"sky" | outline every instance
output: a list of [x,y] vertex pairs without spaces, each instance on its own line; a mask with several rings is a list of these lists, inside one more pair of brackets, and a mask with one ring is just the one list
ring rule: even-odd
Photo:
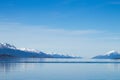
[[120,31],[119,33],[120,27],[120,0],[0,0],[0,42],[3,43],[8,43],[13,44],[17,47],[19,47],[34,48],[42,51],[48,53],[53,53],[64,54],[75,55],[85,57],[91,57],[96,55],[103,54],[109,51],[113,50],[120,51]]

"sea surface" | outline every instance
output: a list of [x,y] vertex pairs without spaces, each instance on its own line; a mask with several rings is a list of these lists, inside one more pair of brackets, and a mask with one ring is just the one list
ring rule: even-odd
[[0,80],[120,80],[120,60],[98,59],[63,59],[48,59],[30,58],[3,58],[1,59],[0,60]]

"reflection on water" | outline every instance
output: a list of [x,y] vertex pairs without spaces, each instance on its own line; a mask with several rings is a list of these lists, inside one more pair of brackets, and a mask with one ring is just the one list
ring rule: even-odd
[[1,58],[0,61],[0,72],[5,72],[16,71],[20,71],[28,69],[30,67],[34,66],[34,62],[33,64],[31,63],[32,64],[26,63],[24,62],[32,62],[37,61],[35,62],[40,61],[44,61],[44,59],[40,59],[30,58]]
[[[82,64],[82,63],[86,63],[87,64],[86,62],[90,62],[90,64],[94,64],[92,63],[97,64],[101,64],[102,61],[108,68],[108,69],[113,70],[120,70],[120,62],[119,64],[120,60],[111,60],[107,59],[107,60],[100,59],[94,60],[96,59],[85,59],[87,60],[83,59],[51,59],[47,58],[49,59],[45,58],[47,59],[43,58],[1,58],[0,61],[0,71],[7,72],[19,69],[19,71],[24,69],[24,70],[29,68],[27,67],[31,67],[37,64],[34,63],[42,63],[40,62],[44,63],[48,62],[53,63],[51,62],[55,63],[53,62],[57,63],[58,62],[59,63],[60,62],[64,64],[64,62],[67,63],[67,62],[70,63],[74,63],[74,62]],[[114,63],[114,62],[118,62],[119,63]],[[31,65],[27,65],[30,64],[31,63]],[[42,65],[44,65],[43,63]]]
[[[54,61],[61,61],[61,59],[34,59],[36,58],[30,59],[22,59],[18,58],[16,59],[12,58],[10,59],[0,59],[0,80],[32,80],[120,80],[120,75],[119,77],[120,71],[120,64],[118,63],[103,63],[105,64],[97,63],[65,63],[31,63],[32,62],[30,61],[35,62],[35,61],[37,62]],[[73,58],[72,60],[68,59],[64,59],[63,61],[73,61]],[[78,59],[74,61],[89,61],[87,60],[78,60]],[[27,61],[30,62],[30,63],[23,63]],[[22,64],[21,62],[22,60]]]
[[112,63],[113,64],[106,64],[106,67],[111,71],[120,71],[120,64],[116,64]]
[[0,71],[2,72],[6,72],[14,70],[17,66],[16,63],[0,63]]
[[[17,67],[16,63],[8,63],[6,62],[10,61],[8,62],[15,61],[15,58],[11,59],[13,58],[1,58],[0,61],[0,71],[3,72],[7,72],[11,70],[11,71],[15,69]],[[16,60],[17,62],[17,59]]]

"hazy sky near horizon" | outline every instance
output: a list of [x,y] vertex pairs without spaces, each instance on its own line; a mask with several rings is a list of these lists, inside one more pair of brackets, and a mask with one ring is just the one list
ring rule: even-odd
[[120,0],[0,0],[0,42],[3,43],[7,42],[8,43],[16,45],[18,47],[34,48],[48,53],[57,53],[66,54],[79,55],[85,57],[89,57],[100,54],[104,54],[106,52],[111,50],[115,50],[120,51]]

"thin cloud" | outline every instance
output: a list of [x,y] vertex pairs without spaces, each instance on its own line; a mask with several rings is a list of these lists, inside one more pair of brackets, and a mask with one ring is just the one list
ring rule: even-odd
[[[17,30],[18,33],[19,31],[22,32],[20,31],[25,32],[27,31],[28,32],[35,33],[39,33],[52,34],[67,35],[87,35],[96,34],[105,33],[103,31],[91,29],[83,30],[74,30],[60,29],[51,28],[46,26],[31,26],[25,25],[18,23],[0,23],[0,26],[2,26],[4,27],[0,29],[7,30],[9,30],[7,29],[11,27],[11,28],[13,32],[15,28],[15,32]],[[16,29],[20,29],[18,30]]]
[[91,30],[70,30],[60,29],[56,29],[44,28],[41,29],[40,27],[39,30],[37,27],[37,30],[35,28],[35,31],[38,31],[45,33],[55,34],[66,35],[85,35],[96,34],[103,33],[103,31],[95,30],[89,29]]
[[108,40],[120,40],[120,37],[104,37],[101,39]]
[[74,30],[76,31],[71,31],[71,34],[77,35],[88,34],[94,34],[103,33],[103,31],[93,30]]
[[109,2],[109,4],[118,5],[120,5],[120,1],[116,2],[118,1],[114,2]]

